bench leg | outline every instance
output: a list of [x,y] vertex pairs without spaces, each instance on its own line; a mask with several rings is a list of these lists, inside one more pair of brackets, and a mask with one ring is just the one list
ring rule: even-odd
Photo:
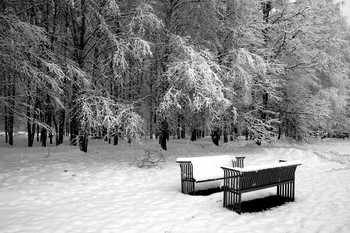
[[223,205],[223,207],[227,208],[227,209],[236,211],[239,214],[241,214],[241,207],[242,195],[239,191],[238,193],[232,191],[224,190]]
[[181,183],[181,192],[184,194],[194,194],[195,192],[195,182],[192,180],[182,180]]
[[277,186],[277,195],[283,197],[289,198],[292,201],[294,201],[295,189],[295,183],[294,181],[286,184],[280,185]]
[[241,199],[242,194],[240,193],[238,194],[237,195],[237,199],[236,208],[236,212],[239,214],[241,214],[241,207],[242,197]]
[[181,178],[181,192],[184,194],[194,194],[195,190],[195,181],[193,177],[193,166],[191,162],[180,162]]

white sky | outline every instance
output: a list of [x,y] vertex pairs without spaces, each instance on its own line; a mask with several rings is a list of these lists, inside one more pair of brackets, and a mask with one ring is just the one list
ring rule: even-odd
[[336,2],[344,1],[345,3],[343,7],[342,8],[343,13],[346,17],[347,15],[347,20],[350,25],[350,0],[336,0]]

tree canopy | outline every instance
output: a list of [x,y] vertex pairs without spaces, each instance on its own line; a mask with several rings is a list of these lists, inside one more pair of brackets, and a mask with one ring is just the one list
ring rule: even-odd
[[13,1],[2,0],[0,4],[0,119],[6,134],[6,141],[13,145],[13,132],[16,124],[28,130],[28,146],[32,146],[35,134],[40,135],[44,147],[48,136],[55,135],[57,145],[63,142],[63,134],[69,134],[72,146],[78,144],[81,150],[87,151],[88,137],[124,138],[129,141],[139,141],[143,136],[158,137],[164,141],[171,134],[179,138],[188,133],[194,137],[205,135],[245,135],[259,143],[274,140],[284,136],[294,140],[305,140],[311,135],[326,133],[331,134],[348,133],[350,129],[349,106],[350,29],[340,11],[340,4],[330,0],[234,0],[230,1],[220,0],[132,0],[35,0]]

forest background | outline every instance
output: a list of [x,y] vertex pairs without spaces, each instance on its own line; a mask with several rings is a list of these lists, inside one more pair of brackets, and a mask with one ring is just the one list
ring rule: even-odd
[[341,13],[342,1],[320,0],[162,0],[0,0],[0,123],[4,128],[6,142],[13,146],[13,136],[16,129],[26,129],[28,134],[28,147],[32,146],[36,134],[45,147],[47,138],[55,138],[56,145],[62,144],[64,134],[70,134],[70,145],[78,145],[82,151],[87,151],[89,137],[104,137],[118,143],[118,138],[140,141],[142,137],[159,137],[162,148],[166,150],[166,139],[171,135],[179,139],[190,133],[192,141],[205,135],[211,135],[215,144],[222,134],[225,142],[240,135],[255,140],[257,144],[286,137],[296,141],[306,140],[310,136],[345,136],[349,134],[350,124],[349,118],[350,32],[346,19]]

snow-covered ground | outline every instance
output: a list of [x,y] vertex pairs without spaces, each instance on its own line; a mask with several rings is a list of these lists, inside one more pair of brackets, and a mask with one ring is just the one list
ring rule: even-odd
[[[135,165],[145,158],[145,150],[135,144],[129,145],[123,141],[117,146],[106,144],[100,140],[89,140],[88,154],[81,152],[76,148],[65,145],[43,148],[39,146],[27,149],[25,135],[18,135],[15,139],[15,147],[11,148],[3,143],[4,137],[0,135],[0,232],[36,233],[67,232],[71,233],[108,232],[114,233],[143,232],[179,233],[190,232],[282,232],[350,232],[350,140],[336,140],[316,141],[311,144],[290,144],[278,142],[260,147],[256,146],[251,142],[237,141],[216,147],[209,139],[201,139],[196,142],[185,140],[169,140],[168,151],[163,152],[166,162],[160,162],[157,168],[139,168]],[[303,164],[296,169],[296,201],[261,212],[237,214],[222,207],[222,193],[217,193],[207,196],[192,196],[180,194],[180,172],[179,165],[175,163],[176,157],[232,154],[246,157],[245,166],[273,163],[280,159],[293,160],[300,160]],[[243,195],[245,199],[252,199],[262,196],[275,194],[275,189],[268,189]],[[157,151],[157,142],[149,140],[144,145],[147,149]]]

